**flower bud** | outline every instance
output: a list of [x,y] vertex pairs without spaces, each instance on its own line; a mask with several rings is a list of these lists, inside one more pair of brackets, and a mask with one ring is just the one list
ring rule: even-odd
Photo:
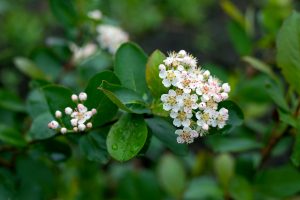
[[78,96],[75,94],[74,93],[71,97],[71,98],[73,102],[77,102],[78,100]]
[[87,99],[87,94],[83,92],[82,91],[79,95],[80,102],[81,101],[86,101]]
[[185,50],[180,50],[178,53],[179,56],[183,57],[187,55],[187,54]]
[[92,128],[92,123],[90,122],[88,123],[87,124],[87,128]]
[[67,129],[64,127],[62,128],[61,128],[60,132],[63,134],[67,133]]
[[95,115],[97,112],[98,111],[94,108],[91,110],[93,115]]
[[210,72],[207,70],[202,74],[206,77],[210,76]]
[[70,121],[72,126],[74,127],[77,126],[78,120],[79,119],[71,119],[71,121]]
[[55,117],[57,118],[61,118],[62,116],[62,115],[61,111],[57,110],[55,113]]
[[66,107],[65,109],[65,113],[68,115],[70,115],[73,111],[70,107]]
[[49,124],[48,122],[48,127],[51,129],[57,129],[59,125],[60,124],[56,121],[55,120],[51,121]]
[[166,70],[166,69],[165,65],[161,64],[159,66],[159,70],[162,71],[162,70]]
[[226,100],[228,98],[228,94],[224,92],[222,93],[221,94],[222,100]]
[[86,128],[85,124],[79,124],[78,127],[79,132],[80,131],[84,131]]
[[73,130],[74,132],[78,132],[78,128],[76,127],[74,127]]
[[202,129],[206,130],[210,129],[209,128],[208,124],[203,124],[202,127]]

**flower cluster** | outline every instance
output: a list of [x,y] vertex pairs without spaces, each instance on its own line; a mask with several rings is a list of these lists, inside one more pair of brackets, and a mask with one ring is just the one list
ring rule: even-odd
[[110,53],[114,54],[121,44],[126,42],[130,39],[129,38],[128,34],[118,27],[106,24],[102,24],[104,25],[99,25],[97,28],[98,35],[97,39],[100,45],[103,49],[107,49]]
[[175,131],[178,136],[176,141],[179,143],[192,143],[196,137],[205,135],[210,127],[224,128],[229,117],[227,108],[220,108],[218,111],[218,103],[228,98],[228,94],[230,91],[230,87],[228,83],[221,83],[218,79],[210,75],[209,70],[203,70],[197,66],[197,60],[192,55],[188,54],[183,50],[182,50],[177,53],[175,52],[170,53],[168,57],[159,66],[159,76],[162,80],[163,85],[167,88],[169,88],[168,94],[164,94],[160,97],[163,104],[163,109],[170,112],[170,117],[173,118],[173,124],[177,127],[184,127]]
[[62,117],[62,112],[58,110],[55,112],[55,116],[57,120],[58,121],[54,120],[48,123],[48,127],[51,129],[58,130],[63,134],[67,133],[68,132],[81,132],[92,128],[92,124],[90,121],[93,115],[95,115],[97,112],[95,108],[89,111],[86,106],[85,107],[83,103],[87,100],[87,94],[83,92],[82,91],[79,95],[73,94],[71,97],[72,101],[76,103],[77,104],[76,108],[72,109],[71,107],[67,107],[64,109],[64,113],[71,118],[70,120],[70,124],[71,124],[73,128],[72,130],[68,130],[63,123],[61,119]]

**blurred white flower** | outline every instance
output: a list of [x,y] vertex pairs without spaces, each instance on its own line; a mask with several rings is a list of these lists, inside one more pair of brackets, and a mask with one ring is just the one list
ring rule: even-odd
[[72,61],[76,63],[77,63],[93,55],[97,50],[97,45],[93,43],[89,43],[82,47],[78,47],[76,44],[72,43],[70,46],[71,51],[73,52]]
[[193,142],[195,137],[196,139],[199,135],[197,131],[193,130],[192,129],[188,127],[184,127],[183,129],[179,129],[175,131],[175,135],[176,134],[178,135],[177,140],[178,143],[185,143],[189,144]]
[[97,28],[98,35],[97,39],[100,45],[103,49],[107,49],[110,53],[114,54],[120,46],[122,44],[128,41],[129,39],[129,37],[127,33],[120,28],[115,26],[104,24],[103,25],[99,25]]
[[103,16],[101,11],[99,10],[95,10],[88,12],[87,16],[92,19],[95,20],[100,20],[102,17]]

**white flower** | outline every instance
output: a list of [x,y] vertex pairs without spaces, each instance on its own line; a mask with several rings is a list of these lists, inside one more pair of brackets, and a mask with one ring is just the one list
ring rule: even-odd
[[79,95],[80,102],[81,101],[86,101],[87,99],[87,94],[83,92],[82,91]]
[[178,111],[180,107],[177,101],[177,95],[175,91],[173,90],[169,90],[168,94],[164,94],[161,96],[161,100],[163,103],[163,109],[167,111],[171,110]]
[[67,133],[67,129],[63,127],[64,128],[61,128],[60,132],[63,134]]
[[87,16],[92,19],[96,20],[100,20],[102,17],[102,12],[99,10],[94,10],[89,12],[88,12]]
[[209,129],[209,125],[215,124],[214,120],[215,120],[216,115],[216,111],[211,110],[207,109],[202,112],[198,111],[196,114],[196,118],[198,119],[197,121],[197,125],[201,127],[205,130],[208,130]]
[[59,127],[59,123],[56,121],[54,120],[49,123],[48,124],[48,128],[53,129],[57,129]]
[[78,100],[78,96],[75,94],[74,93],[71,97],[71,98],[73,102],[77,102]]
[[105,24],[107,25],[101,25],[97,27],[97,31],[99,35],[98,35],[97,39],[101,47],[108,50],[110,53],[114,54],[121,44],[127,42],[129,38],[128,35],[128,34],[118,27]]
[[228,98],[228,94],[224,92],[220,94],[222,99],[222,100],[226,100]]
[[79,132],[80,131],[84,131],[86,129],[86,125],[84,124],[79,124],[78,127]]
[[162,70],[159,75],[163,80],[162,82],[165,87],[170,87],[171,85],[176,86],[177,83],[179,79],[180,73],[179,71],[175,70],[170,70],[164,71]]
[[83,60],[91,56],[96,53],[97,49],[97,48],[96,44],[90,43],[89,43],[82,47],[78,47],[76,44],[72,44],[71,43],[70,48],[73,53],[73,54],[72,58],[73,62],[78,63]]
[[183,107],[183,110],[186,112],[192,112],[192,110],[194,110],[198,108],[197,99],[198,101],[198,96],[196,94],[192,94],[192,95],[184,93],[184,94],[178,97],[177,99],[181,107]]
[[179,110],[178,112],[174,111],[171,111],[170,115],[174,120],[173,119],[173,124],[177,127],[183,126],[186,127],[190,126],[191,121],[189,120],[191,119],[193,115],[192,113],[188,113],[183,110]]
[[228,83],[224,83],[222,86],[222,88],[225,93],[229,93],[231,90],[231,89]]
[[221,108],[218,113],[217,117],[216,118],[216,123],[219,128],[223,128],[226,124],[226,122],[229,118],[228,111],[226,108]]
[[73,111],[72,108],[68,107],[65,108],[65,112],[67,115],[71,115]]
[[200,135],[196,132],[198,131],[193,130],[189,127],[184,127],[183,129],[179,129],[175,131],[175,135],[176,134],[178,135],[177,140],[178,143],[185,143],[189,144],[193,142],[195,137],[196,138]]
[[[78,104],[77,108],[79,109],[77,111],[75,111],[71,114],[71,116],[73,119],[71,120],[72,125],[74,126],[73,124],[76,124],[76,125],[79,124],[80,125],[80,124],[84,124],[85,122],[88,121],[93,115],[91,111],[88,111],[88,109],[83,104]],[[77,124],[75,123],[75,120],[77,120]],[[72,120],[73,120],[73,121]]]
[[57,118],[61,118],[62,116],[62,115],[61,111],[57,110],[55,113],[55,117]]

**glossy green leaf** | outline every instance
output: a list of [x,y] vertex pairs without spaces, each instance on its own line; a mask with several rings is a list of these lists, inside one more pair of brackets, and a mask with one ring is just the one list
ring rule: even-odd
[[121,46],[116,53],[114,71],[120,80],[123,86],[129,89],[131,89],[143,96],[143,95],[147,94],[147,88],[145,76],[147,57],[143,50],[135,44],[133,43],[126,43],[121,45]]
[[277,64],[281,69],[284,76],[287,82],[300,94],[300,88],[299,84],[300,76],[300,42],[299,44],[300,38],[300,14],[295,11],[291,16],[286,19],[281,28],[278,34],[276,42],[277,46]]
[[35,118],[44,113],[49,111],[48,105],[42,90],[40,89],[35,89],[30,92],[26,100],[26,109],[29,114],[32,118]]
[[14,62],[17,68],[26,75],[33,79],[41,79],[46,80],[48,79],[46,75],[41,69],[36,66],[33,62],[26,58],[18,57],[16,58],[15,58]]
[[99,89],[114,103],[121,109],[128,112],[141,114],[142,113],[149,113],[150,111],[146,108],[146,104],[141,96],[137,93],[132,90],[123,87],[119,85],[111,84],[104,80],[100,86]]
[[254,68],[266,74],[270,77],[276,81],[278,81],[278,78],[273,71],[271,67],[271,66],[268,65],[262,61],[253,57],[249,56],[246,56],[242,58],[243,60],[249,64]]
[[74,7],[74,1],[70,0],[49,0],[50,7],[52,11],[52,12],[59,22],[63,24],[65,26],[70,27],[76,25],[77,21],[77,15],[76,11]]
[[175,133],[176,128],[171,124],[166,121],[162,118],[149,118],[151,119],[146,119],[146,121],[148,125],[152,131],[154,136],[158,138],[159,140],[163,142],[163,144],[167,147],[173,152],[178,155],[186,155],[188,151],[187,145],[185,144],[181,144],[177,143],[177,137]]
[[255,178],[255,187],[258,192],[261,193],[266,196],[279,198],[282,199],[285,197],[287,197],[297,193],[300,191],[300,172],[295,168],[289,165],[284,165],[286,166],[283,166],[271,169],[267,169],[260,172],[259,172]]
[[47,125],[49,122],[53,120],[53,116],[49,112],[45,112],[34,118],[31,127],[29,131],[29,135],[33,141],[34,140],[47,139],[53,137],[56,133],[56,131],[49,129]]
[[273,81],[269,81],[264,85],[266,86],[266,90],[271,99],[273,100],[276,105],[280,107],[283,111],[288,112],[290,109],[288,104],[286,100],[285,101],[285,96],[283,87],[277,83]]
[[161,185],[164,190],[170,195],[177,198],[181,197],[183,193],[186,186],[186,175],[184,167],[182,162],[176,157],[170,154],[168,154],[163,156],[159,162],[157,168],[158,176]]
[[108,153],[106,147],[106,133],[100,130],[96,130],[98,131],[93,131],[81,137],[79,141],[79,145],[81,153],[85,156],[88,160],[98,162],[103,164],[107,163],[109,158]]
[[159,76],[159,65],[162,64],[164,59],[166,58],[164,54],[158,50],[155,50],[148,59],[146,66],[146,81],[149,89],[154,98],[159,99],[162,94],[167,93],[168,89],[162,84],[162,80]]
[[129,114],[124,114],[111,128],[108,135],[107,140],[107,148],[110,155],[115,159],[121,161],[126,161],[136,156],[143,147],[146,141],[148,132],[146,123],[141,115]]
[[87,86],[85,90],[88,96],[87,100],[85,104],[89,109],[96,108],[97,110],[97,114],[93,117],[92,121],[94,127],[99,126],[109,121],[114,117],[117,112],[118,108],[104,93],[103,91],[99,90],[98,89],[98,88],[104,80],[110,83],[116,84],[120,84],[118,79],[113,73],[109,71],[105,71],[97,74],[90,79]]
[[22,135],[21,135],[19,131],[18,131],[13,128],[7,126],[3,124],[0,124],[0,140],[5,143],[12,144],[10,145],[18,146],[22,147],[26,145],[26,142]]

